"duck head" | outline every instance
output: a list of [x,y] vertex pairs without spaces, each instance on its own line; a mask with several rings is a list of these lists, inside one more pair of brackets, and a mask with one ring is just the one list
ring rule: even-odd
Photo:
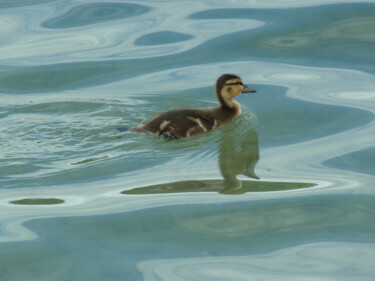
[[228,107],[232,107],[233,103],[232,99],[238,95],[242,93],[255,93],[256,91],[243,83],[240,77],[236,75],[232,74],[223,74],[223,75],[219,77],[216,83],[216,94],[218,99],[222,105],[223,106]]

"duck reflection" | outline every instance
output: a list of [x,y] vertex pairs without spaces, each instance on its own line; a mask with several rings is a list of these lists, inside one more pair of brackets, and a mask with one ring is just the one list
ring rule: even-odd
[[236,144],[233,139],[227,136],[223,137],[219,147],[218,162],[221,173],[224,179],[223,183],[224,187],[220,192],[229,194],[240,193],[245,193],[246,189],[242,189],[242,181],[237,179],[237,175],[244,175],[250,178],[259,179],[259,177],[255,174],[254,169],[259,159],[259,152],[258,137],[256,131],[249,131],[243,138],[239,144]]
[[[169,193],[192,192],[218,192],[224,194],[242,194],[248,192],[258,192],[286,190],[311,187],[315,185],[308,183],[284,182],[270,182],[260,181],[258,176],[254,172],[255,167],[259,159],[259,153],[258,136],[255,131],[250,131],[241,137],[239,141],[235,140],[227,135],[223,136],[218,146],[218,163],[220,171],[224,180],[195,180],[183,181],[147,186],[123,191],[122,194],[150,194]],[[240,174],[256,180],[241,180],[237,178]]]

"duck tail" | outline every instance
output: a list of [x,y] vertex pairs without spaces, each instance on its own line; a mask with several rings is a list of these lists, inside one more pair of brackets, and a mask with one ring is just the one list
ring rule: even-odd
[[126,132],[130,130],[129,128],[115,128],[120,132]]

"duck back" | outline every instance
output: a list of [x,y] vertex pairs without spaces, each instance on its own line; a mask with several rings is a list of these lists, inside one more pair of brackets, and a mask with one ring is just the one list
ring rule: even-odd
[[142,126],[132,128],[133,131],[151,133],[168,137],[187,137],[195,134],[209,131],[232,120],[238,115],[237,111],[227,108],[217,107],[219,108],[205,109],[183,109],[166,111],[156,116]]

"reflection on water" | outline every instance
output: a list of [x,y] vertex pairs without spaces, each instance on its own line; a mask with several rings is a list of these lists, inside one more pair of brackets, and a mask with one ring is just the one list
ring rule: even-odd
[[[221,173],[224,179],[224,189],[219,192],[229,194],[248,192],[243,187],[243,182],[237,179],[237,175],[243,175],[250,178],[259,179],[259,177],[254,173],[255,166],[259,159],[259,151],[258,136],[255,131],[250,131],[244,136],[238,144],[233,136],[224,135],[220,143],[219,149],[218,160]],[[256,189],[252,191],[260,191],[263,189]],[[260,186],[256,184],[249,184],[251,185]]]
[[[275,9],[276,2],[271,0],[273,6],[268,9],[211,9],[195,13],[189,16],[191,19],[202,20],[216,20],[232,18],[248,18],[265,21],[269,24],[267,30],[257,31],[246,31],[238,36],[239,53],[246,52],[257,57],[268,58],[287,61],[291,60],[299,64],[312,65],[318,63],[325,66],[354,68],[374,72],[373,67],[367,63],[374,61],[375,55],[371,47],[374,42],[374,18],[375,6],[363,3],[350,3],[339,5],[328,5],[305,8]],[[228,46],[227,51],[231,54],[231,39],[220,43]],[[280,1],[284,8],[290,1]],[[356,48],[361,52],[352,52]],[[372,44],[363,44],[370,41]],[[255,36],[257,40],[252,40]],[[297,3],[292,3],[297,6]]]
[[0,4],[0,8],[9,8],[16,7],[21,6],[19,7],[30,5],[41,4],[43,3],[54,2],[57,0],[1,0]]
[[[251,280],[374,280],[374,148],[375,124],[374,119],[375,3],[370,0],[358,2],[334,0],[244,0],[206,1],[184,0],[106,1],[2,0],[0,5],[0,203],[0,281],[81,280],[200,280],[246,281]],[[259,94],[249,97],[242,95],[237,98],[243,108],[243,115],[227,125],[206,134],[174,142],[166,142],[153,136],[117,132],[116,127],[129,127],[140,124],[157,113],[170,108],[215,106],[217,102],[212,90],[215,79],[223,73],[238,73],[250,85],[256,85]],[[242,194],[227,197],[221,194]]]
[[365,173],[369,175],[375,175],[375,148],[364,150],[355,152],[348,154],[342,155],[338,157],[327,160],[323,164],[329,167],[337,167],[344,170],[355,171],[361,173]]
[[[268,254],[236,256],[204,257],[173,259],[161,259],[145,261],[138,264],[138,268],[143,274],[143,281],[168,280],[211,281],[238,281],[261,280],[291,281],[312,280],[323,280],[328,281],[343,280],[347,281],[356,280],[363,280],[370,281],[375,274],[375,272],[372,268],[375,257],[375,246],[371,243],[362,244],[354,243],[330,243],[325,242],[306,245],[300,245]],[[327,255],[327,252],[334,253],[334,256]],[[357,257],[353,260],[351,257]]]
[[159,32],[145,35],[138,38],[135,42],[136,45],[156,45],[173,43],[177,42],[184,41],[191,39],[192,37],[191,35],[182,33],[166,31],[163,31]]
[[52,205],[64,203],[64,200],[60,199],[52,198],[28,198],[30,199],[25,199],[15,200],[10,202],[11,204],[22,205]]
[[259,179],[254,170],[259,158],[259,150],[258,137],[256,131],[250,131],[241,136],[239,143],[233,135],[222,134],[218,149],[218,163],[223,180],[196,180],[173,182],[168,183],[142,187],[123,191],[122,194],[149,194],[168,193],[191,192],[210,192],[217,191],[223,194],[242,194],[248,192],[254,192],[277,191],[288,190],[311,187],[315,185],[310,183],[286,182],[276,182],[254,181],[240,180],[236,177],[243,175],[249,178]]
[[[11,281],[26,280],[51,280],[51,270],[56,276],[53,280],[108,280],[108,272],[114,272],[112,280],[232,280],[247,281],[251,277],[261,273],[265,280],[287,280],[300,281],[310,277],[314,281],[318,275],[322,280],[358,280],[357,276],[363,276],[365,281],[370,281],[374,273],[374,260],[375,226],[375,211],[374,196],[362,195],[323,195],[317,196],[306,196],[291,198],[279,198],[238,203],[184,205],[145,209],[138,211],[112,215],[100,216],[57,218],[27,222],[26,226],[41,235],[42,239],[23,242],[21,249],[19,243],[0,243],[0,261],[3,280]],[[239,278],[240,272],[246,272],[247,279]],[[221,279],[214,273],[222,268]],[[284,279],[276,279],[281,273]],[[337,279],[337,276],[351,278]],[[197,261],[200,265],[198,272]]]
[[136,16],[147,12],[149,9],[148,7],[136,4],[124,3],[97,3],[93,4],[88,4],[74,7],[65,14],[63,15],[47,21],[48,22],[43,23],[43,26],[49,28],[65,28],[78,27],[91,24],[98,24],[107,21],[109,21]]

